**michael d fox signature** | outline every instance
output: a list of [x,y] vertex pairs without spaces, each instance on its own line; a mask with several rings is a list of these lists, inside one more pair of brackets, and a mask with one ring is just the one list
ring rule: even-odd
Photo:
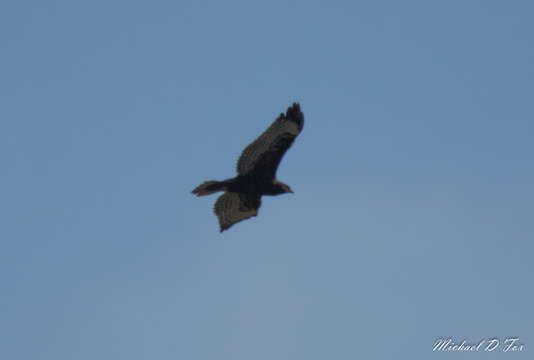
[[471,343],[464,340],[460,342],[454,342],[451,338],[445,339],[439,339],[434,343],[433,351],[454,352],[476,352],[480,351],[491,352],[495,351],[506,352],[520,352],[525,350],[525,345],[520,342],[518,337],[508,337],[510,338],[498,339],[500,338],[483,339],[478,342]]

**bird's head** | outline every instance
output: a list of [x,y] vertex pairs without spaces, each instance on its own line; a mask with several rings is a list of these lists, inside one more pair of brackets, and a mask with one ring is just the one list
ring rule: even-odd
[[294,193],[290,186],[286,184],[279,181],[277,181],[275,182],[281,194],[282,193]]

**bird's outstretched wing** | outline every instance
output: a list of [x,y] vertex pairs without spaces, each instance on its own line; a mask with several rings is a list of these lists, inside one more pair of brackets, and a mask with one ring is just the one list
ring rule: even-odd
[[244,149],[237,163],[237,171],[239,175],[253,174],[259,177],[270,178],[274,178],[279,164],[283,156],[294,140],[301,131],[304,123],[304,118],[298,103],[294,103],[287,110],[285,114],[281,113],[280,115],[265,132],[261,134],[258,138]]
[[258,210],[261,204],[261,194],[249,194],[230,192],[226,192],[218,198],[214,206],[214,211],[219,220],[220,228],[220,232],[224,231],[236,223],[245,219],[258,215]]

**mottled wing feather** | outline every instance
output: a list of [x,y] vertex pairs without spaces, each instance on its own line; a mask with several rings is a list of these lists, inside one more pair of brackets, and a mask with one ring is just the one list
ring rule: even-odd
[[274,178],[279,164],[283,156],[294,140],[301,131],[304,123],[303,115],[301,111],[298,103],[295,103],[287,109],[286,114],[281,114],[264,133],[263,133],[253,142],[244,149],[237,163],[237,172],[241,175],[254,173],[258,176],[270,178]]
[[243,220],[258,215],[258,210],[261,204],[261,194],[249,194],[230,192],[226,192],[218,198],[214,207],[214,211],[218,218],[221,232],[227,229],[236,223]]

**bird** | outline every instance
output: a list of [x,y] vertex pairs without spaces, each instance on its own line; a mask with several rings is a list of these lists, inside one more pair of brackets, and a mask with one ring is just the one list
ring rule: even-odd
[[219,229],[221,233],[240,221],[256,216],[261,205],[261,196],[266,195],[273,196],[293,192],[290,186],[276,179],[276,172],[282,158],[302,130],[304,123],[304,116],[300,108],[300,104],[296,102],[287,108],[285,114],[281,113],[265,131],[242,151],[236,166],[237,176],[220,181],[214,180],[204,181],[191,192],[198,196],[204,196],[221,191],[225,192],[216,200],[213,210],[219,221]]

